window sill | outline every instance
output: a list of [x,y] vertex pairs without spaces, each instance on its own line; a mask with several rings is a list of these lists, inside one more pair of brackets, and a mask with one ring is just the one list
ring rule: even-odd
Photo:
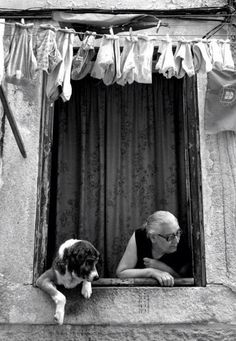
[[[154,287],[159,286],[156,280],[155,279],[147,278],[129,278],[125,279],[113,278],[101,278],[97,281],[93,282],[93,287],[133,287],[131,286],[139,287],[137,286]],[[194,278],[177,278],[179,279],[175,279],[175,283],[174,285],[175,287],[186,286],[194,286]]]

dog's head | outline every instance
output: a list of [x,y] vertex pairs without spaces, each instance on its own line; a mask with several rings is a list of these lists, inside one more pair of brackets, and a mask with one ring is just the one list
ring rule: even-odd
[[68,271],[70,272],[79,278],[81,278],[91,282],[100,279],[96,267],[96,265],[99,259],[100,255],[96,248],[89,242],[84,240],[79,240],[69,247],[64,250],[63,260],[66,260]]

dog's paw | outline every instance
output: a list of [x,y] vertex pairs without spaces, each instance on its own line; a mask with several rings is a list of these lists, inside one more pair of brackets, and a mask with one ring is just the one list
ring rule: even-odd
[[56,304],[56,308],[55,312],[54,317],[55,322],[59,324],[60,325],[62,325],[64,320],[65,309],[66,299],[64,295],[60,293],[59,293],[53,298]]
[[81,293],[86,299],[90,298],[92,293],[92,287],[90,282],[84,281],[83,281]]
[[64,321],[64,308],[60,307],[57,307],[54,315],[54,319],[57,324],[62,325]]

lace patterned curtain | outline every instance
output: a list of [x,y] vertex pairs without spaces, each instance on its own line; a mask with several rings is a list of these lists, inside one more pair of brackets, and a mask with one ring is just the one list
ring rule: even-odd
[[49,250],[49,254],[65,240],[69,238],[87,239],[93,243],[101,253],[103,261],[101,271],[102,277],[114,277],[116,268],[134,229],[140,226],[149,215],[160,209],[169,210],[178,217],[183,229],[186,221],[185,177],[184,170],[184,149],[182,121],[182,80],[168,80],[157,74],[153,74],[153,84],[134,83],[123,87],[119,85],[105,86],[102,82],[89,77],[73,83],[73,93],[70,102],[57,101],[55,109],[55,123],[51,199],[49,239],[54,246]]

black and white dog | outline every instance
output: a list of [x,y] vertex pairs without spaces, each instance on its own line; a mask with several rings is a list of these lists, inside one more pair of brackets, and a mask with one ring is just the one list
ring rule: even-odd
[[54,317],[56,322],[61,325],[64,320],[64,314],[66,301],[66,297],[56,288],[56,285],[62,285],[66,288],[73,288],[82,282],[82,287],[81,294],[86,298],[90,298],[92,291],[91,282],[95,280],[99,279],[98,273],[96,267],[100,254],[90,242],[84,240],[70,239],[65,242],[61,245],[50,269],[43,273],[36,282],[37,286],[51,296],[56,305],[55,313]]

